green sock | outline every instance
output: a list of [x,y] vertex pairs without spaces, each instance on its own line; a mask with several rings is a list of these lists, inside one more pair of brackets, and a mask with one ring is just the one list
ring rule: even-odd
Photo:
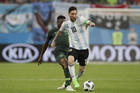
[[64,73],[66,82],[65,80],[65,86],[66,88],[69,84],[70,86],[71,81],[70,74],[68,68],[64,68]]

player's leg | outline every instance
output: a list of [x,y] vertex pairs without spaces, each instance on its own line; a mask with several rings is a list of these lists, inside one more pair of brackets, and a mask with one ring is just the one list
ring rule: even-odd
[[61,58],[61,59],[59,63],[62,67],[64,72],[65,78],[65,86],[66,88],[69,84],[70,86],[71,81],[70,72],[69,74],[68,64],[66,58]]
[[78,80],[80,76],[81,77],[83,74],[85,70],[85,66],[81,66],[80,64],[79,68],[79,72],[77,74],[77,78]]
[[73,82],[75,88],[79,87],[79,84],[76,77],[75,72],[74,62],[77,57],[77,54],[75,49],[69,49],[72,51],[69,51],[68,62],[69,71]]
[[71,85],[71,79],[68,67],[68,63],[66,59],[67,58],[61,58],[60,62],[59,63],[63,68],[66,81],[65,79],[65,81],[61,88],[61,90],[64,86],[65,87],[67,91],[76,91],[71,87],[70,83]]
[[70,91],[74,91],[74,89],[72,89],[71,85],[70,87],[71,79],[68,67],[68,63],[66,59],[66,57],[65,53],[66,55],[65,51],[54,50],[56,51],[54,53],[55,55],[57,63],[58,61],[59,63],[62,67],[64,72],[65,80],[64,84],[62,86],[57,88],[58,89],[65,89],[66,87],[66,90]]
[[77,74],[77,78],[78,80],[80,76],[81,77],[83,74],[85,70],[86,62],[84,58],[80,58],[78,59],[79,65],[79,72]]
[[72,80],[75,80],[76,79],[75,72],[74,61],[74,57],[70,55],[69,57],[68,55],[68,64],[69,70]]
[[85,70],[86,62],[87,59],[89,54],[88,49],[87,50],[83,50],[78,52],[79,53],[78,60],[80,66],[79,67],[79,71],[77,75],[77,78],[81,77],[83,74]]

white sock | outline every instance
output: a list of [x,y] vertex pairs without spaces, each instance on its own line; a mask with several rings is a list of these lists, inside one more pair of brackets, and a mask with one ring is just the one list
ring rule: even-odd
[[74,64],[69,64],[68,66],[70,74],[72,78],[72,80],[75,80],[76,79],[75,70]]

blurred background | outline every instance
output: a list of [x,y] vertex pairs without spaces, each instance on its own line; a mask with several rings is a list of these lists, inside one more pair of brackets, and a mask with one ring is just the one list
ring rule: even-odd
[[[140,0],[0,0],[0,58],[0,62],[7,62],[24,63],[37,61],[41,48],[45,41],[47,37],[48,32],[52,30],[56,30],[56,19],[58,15],[64,15],[68,18],[67,11],[70,6],[77,6],[79,15],[81,15],[94,22],[97,25],[93,28],[89,27],[87,34],[88,40],[89,38],[88,44],[89,42],[90,50],[89,61],[96,62],[104,61],[107,62],[125,62],[130,61],[128,62],[140,61]],[[53,54],[54,49],[48,48],[43,57],[43,61],[48,62],[55,62],[55,58]]]

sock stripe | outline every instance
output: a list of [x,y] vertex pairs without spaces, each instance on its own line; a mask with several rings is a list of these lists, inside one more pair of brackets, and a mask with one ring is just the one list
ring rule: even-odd
[[69,64],[69,66],[74,66],[74,64]]
[[65,78],[65,80],[72,80],[69,78]]

